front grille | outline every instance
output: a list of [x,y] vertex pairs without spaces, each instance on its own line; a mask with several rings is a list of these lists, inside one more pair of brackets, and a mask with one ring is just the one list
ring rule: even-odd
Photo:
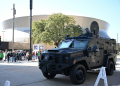
[[56,61],[54,62],[59,63],[61,62],[61,59],[58,55],[56,58]]
[[42,55],[41,60],[45,59],[44,58],[44,55]]
[[56,69],[56,65],[52,65],[51,67],[52,69]]
[[49,60],[52,60],[53,58],[53,56],[51,54],[49,57]]

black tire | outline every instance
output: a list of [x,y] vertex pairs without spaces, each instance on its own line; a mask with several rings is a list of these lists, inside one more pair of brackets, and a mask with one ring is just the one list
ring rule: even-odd
[[86,70],[84,66],[82,65],[76,64],[78,65],[76,65],[71,69],[70,74],[70,78],[72,82],[73,83],[77,85],[77,84],[81,84],[85,81],[86,77]]
[[113,75],[114,69],[114,63],[111,61],[109,61],[106,69],[106,74],[109,75]]
[[46,76],[47,79],[51,79],[55,77],[57,75],[53,73],[44,72],[43,74],[45,78]]

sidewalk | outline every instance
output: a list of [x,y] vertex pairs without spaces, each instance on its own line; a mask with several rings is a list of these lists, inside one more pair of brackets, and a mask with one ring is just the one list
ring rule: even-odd
[[4,61],[0,61],[0,65],[7,65],[10,66],[8,65],[21,66],[38,66],[38,60],[31,60],[27,61],[29,60],[26,60],[22,61],[12,62]]

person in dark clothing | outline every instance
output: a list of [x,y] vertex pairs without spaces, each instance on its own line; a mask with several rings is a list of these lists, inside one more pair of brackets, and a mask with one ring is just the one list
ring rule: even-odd
[[16,54],[17,62],[19,59],[19,55],[17,50]]
[[9,63],[10,53],[10,51],[7,55],[7,58],[9,59],[7,59]]
[[84,29],[86,30],[86,34],[85,32],[84,36],[88,36],[90,33],[89,29],[88,28]]
[[12,63],[13,55],[12,50],[10,53],[10,60]]
[[22,60],[22,55],[20,51],[19,53],[19,60],[23,61]]
[[16,53],[14,51],[13,54],[14,59],[13,59],[15,63],[16,61]]
[[21,52],[21,57],[25,59],[24,56],[24,52]]
[[23,52],[24,56],[24,60],[26,60],[26,52],[25,51]]

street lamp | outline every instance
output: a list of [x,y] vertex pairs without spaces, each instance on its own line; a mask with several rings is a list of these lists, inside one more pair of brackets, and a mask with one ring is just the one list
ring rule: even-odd
[[117,44],[119,48],[118,38],[118,34],[120,33],[117,33]]
[[15,5],[14,3],[13,5],[13,10],[12,8],[13,12],[13,38],[12,47],[12,51],[14,51],[14,21],[16,12]]
[[30,0],[30,60],[32,60],[32,54],[31,41],[31,36],[32,30],[31,32],[32,24],[32,2],[34,1]]
[[2,31],[3,33],[3,42],[4,40],[4,32],[6,31]]

